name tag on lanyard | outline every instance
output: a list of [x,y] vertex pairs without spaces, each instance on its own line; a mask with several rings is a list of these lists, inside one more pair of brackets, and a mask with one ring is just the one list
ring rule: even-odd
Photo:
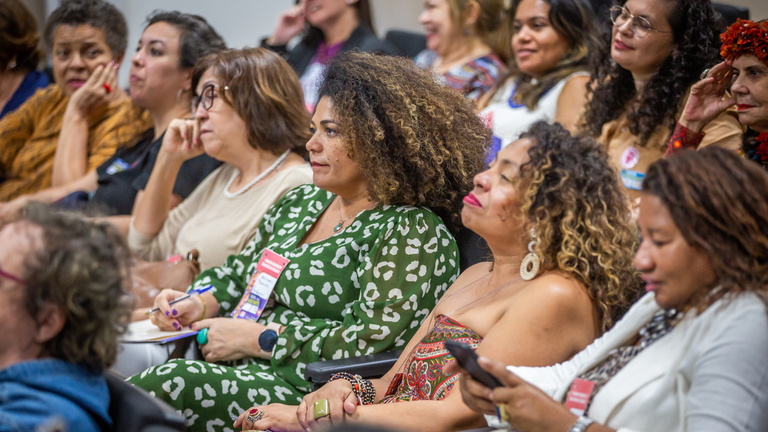
[[567,395],[564,405],[575,415],[580,416],[584,415],[596,383],[592,381],[576,378],[573,382]]
[[256,322],[262,313],[267,304],[269,298],[281,274],[287,266],[290,261],[278,254],[273,252],[269,249],[265,249],[256,267],[256,271],[252,275],[243,296],[234,310],[230,315],[235,318],[245,319]]

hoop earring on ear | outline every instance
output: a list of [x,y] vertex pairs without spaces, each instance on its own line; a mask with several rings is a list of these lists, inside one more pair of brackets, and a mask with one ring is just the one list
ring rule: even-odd
[[535,231],[531,230],[531,236],[532,240],[528,246],[529,253],[524,258],[521,265],[520,272],[521,278],[526,281],[529,281],[535,278],[540,268],[540,257],[534,252],[533,248],[536,243],[536,235]]
[[12,69],[16,68],[17,64],[16,59],[14,58],[8,63],[7,68],[8,70],[12,70]]

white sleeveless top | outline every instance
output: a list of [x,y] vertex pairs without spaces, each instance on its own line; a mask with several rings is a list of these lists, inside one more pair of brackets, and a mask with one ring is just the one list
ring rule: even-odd
[[516,86],[514,79],[509,79],[506,84],[497,91],[486,108],[481,111],[480,115],[493,130],[493,142],[488,161],[492,161],[498,151],[517,139],[522,133],[527,131],[535,122],[543,120],[551,123],[555,121],[558,99],[566,83],[572,78],[579,76],[590,76],[587,72],[580,71],[572,74],[560,81],[541,96],[535,110],[529,110],[525,105],[513,103]]

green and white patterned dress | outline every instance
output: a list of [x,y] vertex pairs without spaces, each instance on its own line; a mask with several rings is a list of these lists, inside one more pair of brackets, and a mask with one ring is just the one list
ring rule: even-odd
[[238,415],[247,408],[272,403],[298,404],[310,387],[303,374],[307,363],[402,349],[434,307],[437,301],[459,275],[458,247],[440,218],[427,209],[407,206],[382,206],[360,213],[349,227],[322,241],[296,246],[336,196],[313,185],[303,185],[291,191],[266,213],[255,237],[239,255],[229,257],[223,267],[210,269],[200,274],[192,287],[213,284],[222,317],[228,317],[242,296],[265,247],[291,260],[272,293],[273,304],[268,305],[258,322],[264,324],[275,321],[287,327],[279,336],[271,361],[253,358],[218,364],[186,360],[174,360],[131,377],[129,381],[171,404],[186,417],[190,431],[231,431],[231,415]]

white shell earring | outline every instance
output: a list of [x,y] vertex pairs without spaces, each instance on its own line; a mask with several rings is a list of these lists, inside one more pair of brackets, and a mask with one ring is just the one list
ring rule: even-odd
[[531,231],[532,240],[528,246],[529,253],[524,258],[521,264],[520,273],[522,280],[529,281],[535,278],[540,268],[540,258],[533,250],[533,248],[536,243],[536,236],[534,231]]

